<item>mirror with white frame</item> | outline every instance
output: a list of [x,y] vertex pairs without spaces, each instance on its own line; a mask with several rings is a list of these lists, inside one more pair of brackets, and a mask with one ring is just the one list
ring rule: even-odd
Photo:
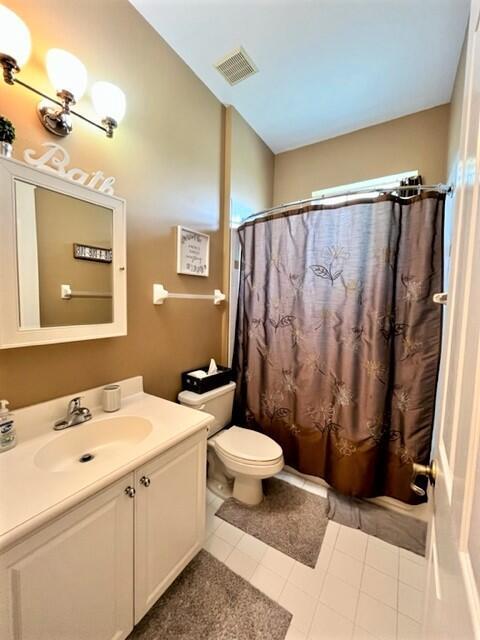
[[0,163],[0,220],[4,229],[0,257],[0,287],[2,302],[0,306],[0,348],[109,337],[126,335],[125,201],[121,199],[83,186],[61,177],[29,167],[19,162],[1,158]]

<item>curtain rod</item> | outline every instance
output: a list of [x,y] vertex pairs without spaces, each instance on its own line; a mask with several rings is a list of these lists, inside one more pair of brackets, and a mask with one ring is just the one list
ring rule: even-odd
[[252,214],[243,220],[241,224],[258,216],[262,216],[284,208],[289,208],[326,199],[356,195],[372,193],[378,193],[380,194],[405,190],[411,190],[415,189],[417,192],[424,191],[436,191],[447,194],[453,194],[454,186],[440,183],[435,185],[405,185],[393,187],[381,188],[364,187],[363,189],[358,189],[351,191],[346,191],[333,194],[327,194],[314,197],[281,204]]

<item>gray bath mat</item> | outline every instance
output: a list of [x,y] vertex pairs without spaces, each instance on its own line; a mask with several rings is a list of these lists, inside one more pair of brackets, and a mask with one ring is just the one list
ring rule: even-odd
[[231,498],[225,501],[216,513],[217,516],[309,567],[315,567],[328,522],[327,516],[328,500],[275,478],[263,481],[264,499],[260,505],[253,507],[246,506]]
[[270,599],[203,549],[193,560],[134,629],[127,640],[266,640],[284,640],[291,620],[291,614]]
[[366,533],[379,538],[389,543],[411,551],[420,555],[425,556],[427,529],[427,523],[407,515],[401,514],[363,500],[338,494],[329,489],[328,496],[329,507],[328,512],[328,518],[340,524],[359,529]]

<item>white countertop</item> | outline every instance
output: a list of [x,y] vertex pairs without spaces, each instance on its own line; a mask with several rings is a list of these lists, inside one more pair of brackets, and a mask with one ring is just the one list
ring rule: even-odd
[[[23,429],[25,436],[22,440],[22,430],[18,428],[18,443],[16,447],[0,454],[0,549],[4,549],[24,536],[130,472],[139,466],[201,429],[206,429],[213,419],[209,415],[145,393],[138,391],[122,399],[122,408],[114,413],[105,413],[100,409],[92,410],[93,418],[86,423],[60,431],[54,431],[51,422],[41,428],[35,426],[27,436],[27,428]],[[34,461],[36,453],[45,445],[57,438],[98,421],[121,416],[135,416],[145,418],[151,422],[152,430],[144,439],[113,455],[101,457],[67,471],[51,471],[39,468]],[[67,409],[63,398],[44,404],[50,407],[46,414],[51,413],[54,404],[57,417],[63,417],[57,410],[60,405]],[[31,420],[33,407],[18,411],[24,415],[20,422],[25,422],[27,416]],[[90,397],[98,397],[98,390],[91,390]],[[37,413],[43,417],[41,405],[37,405]],[[84,400],[85,406],[91,406]]]

